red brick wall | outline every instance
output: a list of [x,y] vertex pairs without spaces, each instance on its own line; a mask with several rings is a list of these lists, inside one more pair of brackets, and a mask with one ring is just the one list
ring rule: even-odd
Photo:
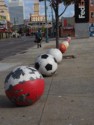
[[73,29],[65,29],[61,28],[60,27],[59,32],[60,37],[64,37],[70,35],[72,37],[76,36],[75,35],[75,30]]

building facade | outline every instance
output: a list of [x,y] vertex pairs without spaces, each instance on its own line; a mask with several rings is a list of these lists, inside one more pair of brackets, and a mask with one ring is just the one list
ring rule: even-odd
[[90,0],[89,9],[89,21],[90,23],[94,23],[94,0]]
[[30,22],[36,22],[45,21],[45,16],[42,15],[30,14]]
[[78,38],[82,38],[92,36],[94,36],[94,0],[82,0],[80,1],[78,2],[80,3],[76,3],[75,6],[75,36]]
[[35,2],[34,5],[34,13],[32,14],[30,14],[30,21],[29,25],[31,28],[32,33],[35,33],[38,29],[42,29],[42,32],[44,30],[45,26],[45,16],[44,15],[40,15],[39,10],[40,12],[39,3],[40,2]]
[[9,10],[11,23],[14,25],[20,25],[24,24],[24,8],[23,1],[21,0],[17,0],[13,1],[15,0],[10,0],[9,3]]
[[10,21],[10,17],[9,12],[7,5],[6,5],[4,0],[0,0],[0,16],[7,18],[6,19],[6,21]]
[[39,12],[39,2],[35,2],[34,5],[34,14],[30,14],[30,22],[36,22],[45,21],[45,16],[44,15],[40,15]]
[[9,31],[8,23],[10,22],[10,18],[9,11],[7,5],[6,5],[4,0],[0,0],[0,33],[1,33]]
[[74,30],[75,22],[75,17],[63,17],[62,16],[61,21],[58,22],[60,23],[59,26],[60,24],[59,29],[59,33],[60,37],[62,37],[69,36],[69,35],[73,37],[75,36],[75,28]]

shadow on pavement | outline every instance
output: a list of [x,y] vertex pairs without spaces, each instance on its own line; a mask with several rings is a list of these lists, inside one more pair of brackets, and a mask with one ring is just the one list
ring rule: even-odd
[[16,106],[8,100],[8,98],[4,95],[0,95],[0,108],[15,108]]
[[65,55],[64,54],[63,59],[75,59],[77,57],[73,55]]

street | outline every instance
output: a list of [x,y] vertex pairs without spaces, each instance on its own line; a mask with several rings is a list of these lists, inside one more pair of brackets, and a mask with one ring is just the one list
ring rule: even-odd
[[25,51],[26,50],[30,47],[32,47],[36,44],[32,41],[34,41],[34,37],[22,37],[20,38],[11,38],[0,40],[0,61],[5,58],[10,56],[15,55],[18,53],[24,53]]

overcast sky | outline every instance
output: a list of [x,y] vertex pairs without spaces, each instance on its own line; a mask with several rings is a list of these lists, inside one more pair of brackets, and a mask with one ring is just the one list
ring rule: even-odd
[[[23,0],[25,8],[23,9],[25,9],[25,13],[24,16],[25,14],[25,19],[29,19],[30,13],[33,13],[33,5],[35,1],[39,1],[37,0]],[[68,17],[69,15],[69,17],[74,15],[74,6],[72,5],[70,6],[69,6],[66,12],[65,12],[63,16]],[[44,2],[40,2],[40,14],[43,15],[45,14],[44,11],[45,13],[44,8]],[[51,19],[51,11],[49,6],[49,2],[47,2],[48,9],[47,13],[48,11],[48,18]],[[63,11],[64,7],[61,3],[59,12]],[[8,0],[5,0],[5,1],[7,4],[8,6]]]

